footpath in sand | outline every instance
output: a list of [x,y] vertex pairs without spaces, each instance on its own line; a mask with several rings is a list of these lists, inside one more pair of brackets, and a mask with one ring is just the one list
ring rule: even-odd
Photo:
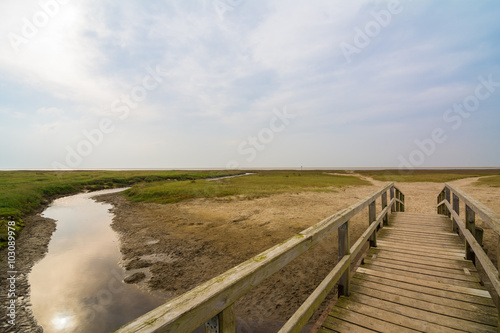
[[[275,195],[269,197],[249,200],[232,198],[198,199],[172,204],[130,203],[120,194],[107,195],[99,198],[114,205],[113,211],[115,215],[113,227],[120,235],[124,266],[132,273],[147,270],[147,279],[140,284],[164,293],[166,300],[173,298],[216,276],[365,197],[386,183],[370,179],[372,186],[352,186],[340,188],[337,193],[304,192]],[[270,325],[281,323],[287,320],[328,273],[337,261],[337,233],[333,233],[305,256],[300,257],[256,288],[235,305],[240,325],[244,325],[256,332],[270,330]],[[407,212],[431,214],[436,212],[436,198],[444,185],[440,183],[420,182],[416,183],[395,183],[405,195]],[[500,188],[473,185],[476,177],[450,182],[500,214]],[[351,239],[357,239],[368,226],[368,214],[366,209],[351,221]],[[496,258],[497,239],[487,225],[478,222],[485,230],[484,242],[491,259]]]

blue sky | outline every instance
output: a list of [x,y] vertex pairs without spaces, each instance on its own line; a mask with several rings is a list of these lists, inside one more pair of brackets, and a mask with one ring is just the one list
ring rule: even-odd
[[332,167],[500,167],[500,1],[390,1],[274,0],[264,1],[234,0],[132,1],[21,0],[0,2],[0,168],[189,168]]

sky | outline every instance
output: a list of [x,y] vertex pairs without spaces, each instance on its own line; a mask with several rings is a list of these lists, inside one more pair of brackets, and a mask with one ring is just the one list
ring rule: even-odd
[[0,169],[171,168],[331,168],[500,167],[500,1],[444,1],[236,0],[86,0],[0,1]]

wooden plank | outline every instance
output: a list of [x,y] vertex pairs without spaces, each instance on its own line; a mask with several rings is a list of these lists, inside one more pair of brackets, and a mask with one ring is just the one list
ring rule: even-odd
[[377,280],[373,281],[368,279],[352,278],[352,284],[357,285],[372,289],[399,295],[405,297],[417,299],[425,302],[442,305],[455,308],[479,313],[497,317],[498,313],[497,309],[493,306],[482,305],[460,300],[445,297],[440,294],[435,293],[435,290],[431,290],[426,293],[422,292],[420,288],[416,288],[420,290],[418,291],[410,290],[406,288],[399,283],[391,284],[392,280],[388,281]]
[[478,333],[482,332],[486,333],[488,332],[492,333],[497,331],[496,327],[474,322],[467,321],[459,318],[451,317],[445,315],[434,313],[404,305],[395,305],[394,303],[377,298],[353,292],[350,298],[354,301],[376,307],[387,311],[396,313],[440,325],[460,330]]
[[432,275],[431,270],[427,273],[415,273],[396,269],[379,266],[372,264],[365,264],[364,268],[378,271],[383,272],[402,277],[406,277],[423,280],[428,282],[432,282],[431,281],[444,284],[448,284],[456,286],[464,286],[470,288],[477,288],[482,286],[479,283],[454,279],[450,278],[446,278]]
[[382,251],[375,248],[369,250],[368,254],[371,255],[375,254],[381,258],[386,258],[419,263],[427,263],[434,266],[437,265],[444,267],[453,268],[467,268],[472,271],[476,270],[471,261],[448,259],[442,259],[436,258],[431,261],[418,255],[401,253],[386,251]]
[[222,311],[267,278],[280,270],[290,262],[308,250],[336,230],[341,225],[363,210],[372,202],[394,185],[390,183],[360,201],[341,211],[306,229],[283,243],[277,245],[259,254],[253,258],[202,284],[188,292],[160,306],[120,328],[116,332],[120,333],[137,332],[146,333],[158,331],[167,332],[192,331]]
[[383,245],[379,245],[381,246],[377,246],[377,249],[400,253],[412,254],[417,255],[424,257],[429,258],[429,260],[433,260],[430,258],[446,259],[455,260],[459,260],[463,258],[463,256],[459,255],[440,254],[436,253],[435,254],[431,253],[427,253],[418,251],[414,251],[411,249],[407,249],[399,248],[391,246]]
[[452,257],[459,257],[460,259],[465,257],[465,251],[460,249],[446,249],[442,248],[414,245],[410,247],[406,245],[401,245],[397,243],[380,240],[379,243],[380,246],[391,248],[410,249],[416,253],[428,253],[433,254],[448,255]]
[[394,324],[390,322],[378,319],[380,316],[368,316],[359,312],[351,311],[341,307],[334,307],[329,314],[330,316],[338,319],[344,321],[373,330],[378,332],[391,333],[408,333],[419,332],[416,330],[410,329],[406,327]]
[[435,247],[447,249],[461,249],[463,252],[463,244],[458,245],[457,242],[424,242],[409,238],[403,239],[401,238],[384,235],[385,236],[380,239],[393,242],[397,242],[399,244],[405,244],[409,246],[418,245],[426,246],[431,247]]
[[438,289],[422,285],[419,285],[388,278],[382,278],[377,276],[364,274],[356,274],[353,280],[371,282],[381,285],[386,285],[404,290],[413,291],[423,295],[429,295],[457,301],[466,304],[471,304],[471,306],[479,306],[488,307],[497,312],[497,310],[491,298],[487,298],[479,296],[460,293],[446,290]]
[[433,269],[429,267],[425,268],[420,268],[401,265],[388,263],[380,260],[369,260],[365,259],[365,263],[371,265],[375,267],[379,266],[394,269],[398,269],[405,272],[419,273],[439,277],[449,278],[452,279],[472,282],[479,283],[480,281],[478,276],[467,275],[463,272],[441,272],[443,271]]
[[458,244],[461,240],[458,234],[454,234],[447,236],[438,235],[424,234],[419,234],[411,232],[407,232],[399,229],[392,230],[384,230],[380,233],[379,237],[384,237],[389,236],[401,238],[407,238],[411,239],[415,241],[421,239],[444,241],[451,243]]
[[328,316],[323,324],[323,327],[329,328],[331,330],[335,332],[351,332],[368,333],[375,332],[377,331],[370,330],[358,325],[353,324],[336,318],[331,316]]
[[352,285],[352,291],[357,293],[391,302],[391,303],[403,305],[433,313],[439,314],[447,316],[492,326],[496,326],[498,320],[496,316],[484,313],[475,313],[452,307],[441,304],[437,304],[420,300],[415,298],[407,297],[406,295],[390,293],[390,292],[373,289],[358,285]]
[[439,246],[439,244],[442,244],[444,248],[445,247],[451,247],[456,249],[457,247],[457,242],[453,241],[436,240],[422,239],[419,240],[418,243],[414,243],[417,241],[415,238],[405,237],[389,236],[385,235],[382,240],[385,240],[390,241],[396,243],[406,243],[415,245],[422,244],[420,245]]
[[[474,276],[479,278],[479,274],[476,272],[472,272],[466,268],[457,267],[453,268],[443,267],[441,265],[437,264],[425,263],[425,260],[423,261],[424,263],[417,263],[406,261],[401,260],[389,259],[382,257],[377,257],[377,262],[387,263],[393,265],[411,268],[431,269],[434,271],[436,271],[453,274],[463,274],[471,276]],[[374,260],[370,257],[366,257],[370,260]]]
[[[433,250],[437,250],[445,252],[449,252],[458,253],[464,254],[465,252],[463,248],[463,246],[457,247],[459,246],[450,246],[446,247],[444,246],[440,246],[437,244],[430,244],[414,243],[402,242],[398,241],[395,245],[402,246],[407,247],[405,248],[416,246],[414,247],[425,249]],[[395,243],[390,240],[384,237],[379,240],[382,242]]]
[[444,290],[483,297],[492,299],[489,293],[484,287],[480,286],[476,288],[467,287],[448,284],[434,281],[424,280],[419,278],[397,275],[381,271],[360,267],[355,271],[360,274],[367,274],[376,276],[386,278],[422,286],[426,286],[432,288]]
[[434,232],[418,231],[413,229],[407,228],[397,228],[386,227],[383,231],[380,236],[387,234],[388,235],[394,234],[401,235],[416,236],[429,238],[434,239],[456,240],[460,238],[457,233],[438,232]]
[[340,299],[336,304],[337,307],[343,308],[373,317],[377,317],[401,326],[419,331],[430,332],[439,332],[448,333],[465,332],[462,331],[439,325],[423,320],[413,318],[379,308],[366,304],[356,302],[351,300]]

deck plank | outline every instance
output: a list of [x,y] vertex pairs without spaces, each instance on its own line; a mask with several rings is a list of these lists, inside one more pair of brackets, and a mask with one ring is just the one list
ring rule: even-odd
[[390,216],[388,226],[381,229],[377,236],[377,247],[369,249],[363,263],[357,270],[351,280],[351,293],[349,297],[342,296],[335,304],[319,332],[432,332],[497,332],[498,312],[488,291],[481,285],[477,270],[470,260],[464,259],[464,243],[451,229],[451,221],[446,217],[438,215],[427,215],[403,213],[394,213]]

